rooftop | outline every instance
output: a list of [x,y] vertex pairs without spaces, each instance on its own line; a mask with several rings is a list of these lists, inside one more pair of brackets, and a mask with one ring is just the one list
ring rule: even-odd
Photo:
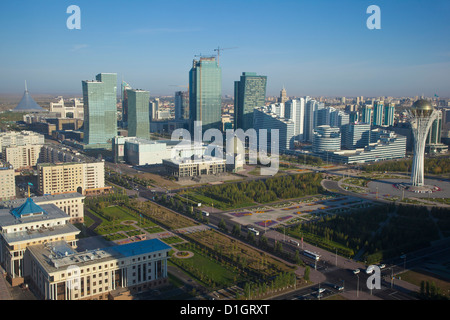
[[[81,194],[76,192],[73,192],[69,193],[65,193],[61,194],[49,195],[34,197],[30,198],[36,203],[47,202],[51,201],[66,200],[81,198],[85,198],[86,197]],[[21,205],[28,199],[24,198],[21,198],[23,199],[17,199],[5,201],[0,202],[0,209],[9,208],[13,208],[17,207]]]
[[79,266],[102,262],[102,260],[107,261],[111,259],[119,259],[121,258],[147,254],[171,249],[172,248],[157,238],[138,242],[115,246],[102,249],[87,250],[83,252],[78,252],[72,249],[66,242],[62,241],[33,246],[29,248],[31,252],[40,262],[48,272],[54,272],[63,267],[77,265]]
[[[28,223],[40,222],[55,219],[60,219],[65,218],[69,219],[69,216],[63,211],[53,204],[44,204],[39,206],[35,204],[31,206],[29,203],[23,207],[18,207],[22,210],[18,210],[18,208],[12,209],[8,208],[4,209],[0,209],[0,228]],[[36,211],[38,207],[41,210],[42,214],[35,215],[37,214],[25,215],[29,212]]]

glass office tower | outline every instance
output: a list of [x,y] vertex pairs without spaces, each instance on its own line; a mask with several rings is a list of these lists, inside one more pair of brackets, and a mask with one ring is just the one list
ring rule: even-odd
[[184,120],[189,119],[189,92],[185,91],[177,91],[175,94],[175,119],[178,120]]
[[235,81],[234,94],[235,99],[234,104],[234,125],[235,129],[241,128],[245,131],[250,128],[253,128],[253,109],[256,107],[261,107],[265,105],[266,92],[267,76],[260,76],[253,72],[243,72],[240,78],[240,81]]
[[92,81],[83,81],[82,83],[84,106],[84,145],[95,147],[103,147],[109,144],[117,134],[117,109],[116,105],[117,99],[117,74],[109,73],[101,73],[96,76],[96,80]]
[[131,89],[127,89],[126,92],[128,99],[128,137],[136,137],[145,139],[149,138],[150,127],[149,114],[149,100],[150,96],[148,91]]
[[221,75],[221,69],[218,65],[215,57],[203,57],[198,60],[194,60],[193,65],[189,73],[189,111],[191,126],[191,132],[193,132],[194,121],[202,121],[202,132],[214,127],[222,132],[221,107],[221,93],[222,84]]

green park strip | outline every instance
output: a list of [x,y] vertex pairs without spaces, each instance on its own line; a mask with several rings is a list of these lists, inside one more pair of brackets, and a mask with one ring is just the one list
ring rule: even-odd
[[189,275],[191,276],[204,285],[213,288],[231,286],[242,280],[239,270],[231,270],[231,268],[225,266],[212,257],[210,257],[200,250],[188,245],[178,245],[176,249],[185,250],[192,252],[193,256],[189,258],[172,258],[169,263],[172,263],[180,268]]

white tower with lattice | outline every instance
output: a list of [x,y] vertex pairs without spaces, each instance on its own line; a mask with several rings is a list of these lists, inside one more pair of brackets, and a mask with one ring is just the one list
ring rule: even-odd
[[424,186],[424,158],[426,141],[428,133],[433,122],[437,117],[437,111],[432,106],[430,102],[426,100],[417,100],[408,111],[408,116],[412,129],[414,140],[414,153],[412,165],[411,183],[413,187],[420,187]]

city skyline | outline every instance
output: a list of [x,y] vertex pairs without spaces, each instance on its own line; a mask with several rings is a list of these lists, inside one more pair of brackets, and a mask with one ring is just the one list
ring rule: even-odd
[[[149,91],[151,96],[174,95],[176,86],[187,86],[189,68],[196,54],[213,55],[217,47],[234,49],[221,52],[220,63],[222,70],[223,95],[233,95],[233,83],[244,71],[267,75],[267,96],[277,96],[281,88],[285,86],[288,96],[415,96],[419,95],[449,97],[448,72],[450,65],[450,44],[441,37],[450,31],[446,17],[450,4],[445,1],[422,2],[418,1],[378,1],[374,3],[367,1],[328,1],[301,3],[297,1],[249,1],[242,3],[236,1],[216,2],[197,1],[186,3],[175,1],[156,3],[138,1],[125,5],[121,2],[93,3],[82,1],[76,3],[81,9],[81,30],[70,30],[65,26],[69,15],[66,10],[72,3],[65,1],[45,5],[28,1],[6,2],[0,16],[3,44],[9,50],[1,50],[0,59],[9,63],[2,65],[1,93],[23,94],[23,81],[28,80],[30,93],[81,94],[80,81],[90,79],[94,71],[111,72],[137,87]],[[369,30],[365,21],[371,16],[365,12],[370,4],[377,4],[381,10],[381,30]]]

